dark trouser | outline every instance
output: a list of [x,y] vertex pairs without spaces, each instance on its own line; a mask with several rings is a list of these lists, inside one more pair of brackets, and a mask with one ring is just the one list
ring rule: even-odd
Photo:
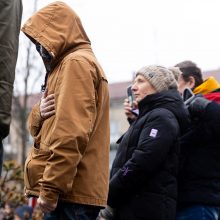
[[176,220],[218,220],[219,214],[219,212],[220,208],[218,207],[213,206],[197,205],[194,205],[190,206],[183,208],[182,209],[177,211],[177,215]]
[[1,137],[0,140],[0,178],[1,176],[3,163],[3,145]]
[[44,215],[44,220],[96,220],[96,219],[101,208],[101,207],[87,205],[70,203],[63,202],[59,201],[56,209],[53,211],[49,213]]

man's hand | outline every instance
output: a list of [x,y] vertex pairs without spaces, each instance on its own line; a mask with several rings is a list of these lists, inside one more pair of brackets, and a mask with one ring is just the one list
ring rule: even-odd
[[96,220],[107,220],[105,218],[98,216]]
[[48,213],[56,209],[57,205],[57,201],[56,203],[49,203],[41,198],[40,197],[37,199],[37,203],[41,209],[43,213]]
[[105,220],[109,219],[107,220],[112,220],[114,219],[115,211],[114,209],[109,206],[108,205],[105,209],[101,209],[98,216],[96,220]]
[[46,119],[55,114],[55,98],[54,94],[47,95],[48,91],[47,89],[46,89],[42,96],[40,104],[40,114],[43,119]]

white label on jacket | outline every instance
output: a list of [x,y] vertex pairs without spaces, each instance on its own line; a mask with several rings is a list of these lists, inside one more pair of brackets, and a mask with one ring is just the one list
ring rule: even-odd
[[156,129],[151,129],[150,136],[152,137],[156,137],[157,135],[158,130]]

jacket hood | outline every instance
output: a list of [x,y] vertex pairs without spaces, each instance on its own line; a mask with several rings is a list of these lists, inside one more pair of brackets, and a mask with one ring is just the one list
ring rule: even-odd
[[220,84],[219,83],[215,78],[211,76],[212,77],[210,77],[204,81],[201,85],[197,86],[193,91],[195,94],[199,94],[199,93],[203,94],[203,95],[211,92],[220,88]]
[[182,98],[177,90],[173,89],[170,90],[146,96],[139,104],[140,115],[146,113],[144,112],[149,111],[156,108],[163,108],[167,109],[172,112],[175,116],[179,124],[181,132],[181,134],[185,133],[186,131],[189,127],[190,120],[189,113],[183,102]]
[[68,51],[76,50],[78,47],[83,48],[90,48],[90,41],[86,33],[78,16],[68,5],[63,2],[57,1],[46,6],[38,11],[31,17],[26,21],[21,30],[35,43],[37,41],[52,55],[53,59],[58,59]]

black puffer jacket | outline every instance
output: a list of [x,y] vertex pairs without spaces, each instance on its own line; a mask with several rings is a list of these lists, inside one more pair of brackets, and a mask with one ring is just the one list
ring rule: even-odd
[[204,111],[200,110],[203,114],[200,115],[196,114],[197,118],[194,118],[192,127],[188,133],[184,135],[181,139],[181,161],[179,177],[179,206],[180,208],[187,205],[197,204],[201,204],[213,206],[220,206],[220,105],[214,102],[210,102]]
[[184,131],[188,125],[188,117],[181,98],[176,90],[163,92],[147,96],[139,103],[139,109],[140,113],[136,121],[132,123],[129,129],[119,141],[120,142],[117,154],[112,167],[108,201],[108,205],[116,209],[116,219],[125,220],[136,220],[140,219],[157,220],[171,220],[175,219],[175,215],[177,194],[177,183],[176,179],[178,164],[179,140],[180,133]]

